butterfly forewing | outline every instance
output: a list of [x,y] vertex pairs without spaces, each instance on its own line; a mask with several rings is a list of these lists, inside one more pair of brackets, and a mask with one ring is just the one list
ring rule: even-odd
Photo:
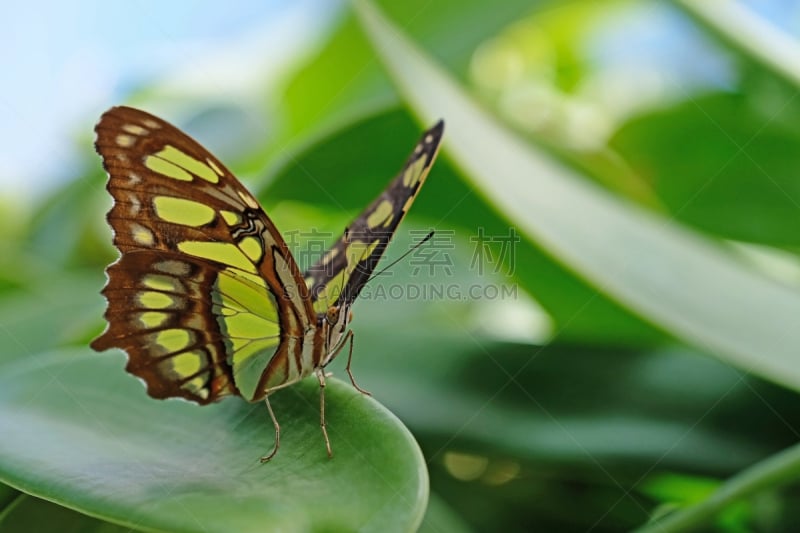
[[108,189],[115,201],[107,217],[122,257],[107,270],[108,282],[103,292],[108,300],[108,329],[91,345],[98,350],[117,346],[129,353],[128,371],[144,379],[152,397],[180,396],[203,404],[237,392],[249,400],[261,399],[267,390],[300,378],[313,363],[302,359],[304,335],[313,320],[313,309],[300,273],[283,239],[254,198],[218,160],[195,141],[161,119],[133,108],[115,107],[104,114],[96,128],[96,145],[109,176]]
[[440,120],[436,125],[424,133],[399,173],[387,187],[350,225],[341,237],[335,242],[318,263],[311,267],[304,276],[310,288],[315,312],[323,313],[332,305],[352,304],[374,271],[388,244],[417,195],[437,155],[445,124]]

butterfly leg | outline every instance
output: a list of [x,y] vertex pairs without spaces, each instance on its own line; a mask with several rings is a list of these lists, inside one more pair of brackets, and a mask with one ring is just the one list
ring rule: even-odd
[[358,390],[361,393],[365,395],[371,396],[370,392],[363,389],[358,386],[355,380],[351,370],[351,365],[353,349],[353,341],[354,335],[353,330],[349,330],[347,335],[349,342],[349,352],[346,367],[346,371],[349,377],[354,388]]
[[280,444],[280,427],[275,416],[270,404],[268,395],[265,399],[265,402],[270,416],[274,425],[275,431],[275,442],[273,450],[266,456],[264,456],[260,459],[261,463],[265,463],[271,460],[275,456],[278,451]]
[[326,384],[325,380],[324,369],[319,368],[315,371],[319,381],[320,389],[320,424],[325,442],[327,453],[329,458],[332,457],[332,451],[327,429],[325,418],[325,407],[324,392]]

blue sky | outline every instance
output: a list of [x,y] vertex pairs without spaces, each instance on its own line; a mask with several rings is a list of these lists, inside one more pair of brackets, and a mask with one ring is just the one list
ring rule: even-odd
[[[170,2],[147,0],[120,2],[58,2],[35,0],[26,2],[3,2],[0,7],[6,45],[0,48],[0,65],[5,76],[0,91],[0,183],[0,195],[26,199],[45,195],[42,189],[59,180],[68,179],[76,162],[76,142],[90,141],[93,123],[108,106],[124,102],[129,92],[151,80],[165,80],[207,63],[210,55],[220,76],[226,76],[250,59],[262,64],[265,59],[285,60],[302,39],[312,39],[317,25],[329,18],[338,3],[321,0],[238,0],[234,10],[229,3],[216,1]],[[237,80],[218,80],[222,91]],[[284,49],[268,49],[277,40],[286,45]],[[85,129],[85,140],[79,135]]]

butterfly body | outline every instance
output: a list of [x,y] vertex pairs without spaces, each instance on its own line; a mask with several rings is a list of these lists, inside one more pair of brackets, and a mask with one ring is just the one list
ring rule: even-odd
[[91,343],[96,350],[118,347],[128,352],[127,370],[146,382],[148,394],[157,398],[180,397],[203,405],[236,394],[254,402],[315,373],[324,387],[324,375],[320,372],[353,337],[348,328],[353,304],[423,182],[435,157],[442,131],[441,123],[425,134],[401,172],[378,199],[361,214],[318,263],[302,274],[279,231],[252,195],[212,154],[172,125],[148,113],[128,107],[114,107],[105,113],[96,127],[96,147],[110,178],[106,187],[115,201],[107,216],[121,257],[107,268],[108,281],[103,291],[108,302],[106,331]]

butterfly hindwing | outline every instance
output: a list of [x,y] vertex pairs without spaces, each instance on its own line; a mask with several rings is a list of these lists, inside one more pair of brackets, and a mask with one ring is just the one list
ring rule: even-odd
[[122,257],[107,269],[108,329],[91,345],[98,349],[118,347],[128,351],[130,372],[144,379],[152,397],[180,396],[203,404],[227,395],[237,393],[252,401],[263,397],[266,390],[297,380],[312,361],[302,361],[304,336],[314,316],[306,286],[284,240],[254,198],[218,160],[195,141],[162,119],[132,108],[116,107],[105,113],[96,127],[96,147],[110,176],[107,187],[115,202],[107,217]]
[[145,381],[150,395],[159,398],[179,396],[200,403],[207,403],[219,397],[237,393],[223,340],[211,308],[212,303],[207,296],[212,291],[214,270],[204,264],[184,255],[150,250],[137,250],[126,253],[106,270],[110,280],[103,292],[108,301],[106,316],[110,325],[105,333],[91,344],[95,349],[102,350],[113,347],[123,348],[129,355],[127,370]]
[[323,313],[332,305],[352,304],[374,271],[388,244],[421,188],[436,157],[444,128],[444,122],[440,121],[424,133],[400,172],[380,195],[353,221],[341,237],[335,242],[318,263],[308,269],[304,276],[310,288],[315,312]]

